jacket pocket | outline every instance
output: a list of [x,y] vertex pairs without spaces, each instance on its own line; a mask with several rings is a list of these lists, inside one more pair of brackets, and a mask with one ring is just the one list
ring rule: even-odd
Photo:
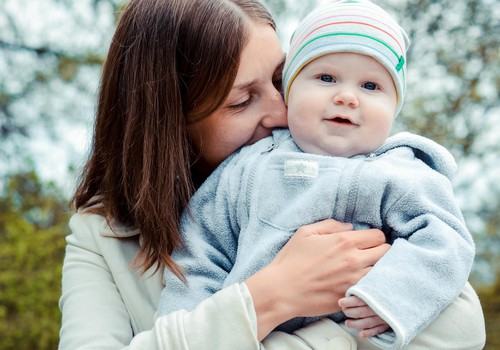
[[294,231],[302,226],[332,217],[335,206],[337,190],[341,174],[343,162],[337,167],[330,164],[326,166],[319,161],[307,159],[291,158],[269,163],[263,178],[258,199],[258,215],[261,222],[285,231]]

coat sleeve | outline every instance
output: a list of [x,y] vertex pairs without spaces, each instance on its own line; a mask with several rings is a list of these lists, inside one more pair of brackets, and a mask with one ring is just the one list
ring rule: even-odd
[[[129,284],[124,285],[116,282],[122,275],[130,273],[129,266],[122,264],[118,272],[108,256],[113,245],[119,247],[113,254],[113,259],[127,254],[127,250],[137,252],[131,247],[127,248],[128,240],[101,236],[97,231],[104,220],[93,220],[99,216],[75,214],[70,222],[72,233],[67,239],[66,253],[63,268],[62,295],[60,301],[62,320],[59,349],[65,350],[92,349],[180,349],[258,349],[255,313],[251,296],[244,284],[235,284],[214,295],[198,306],[192,312],[178,311],[153,321],[157,300],[151,300],[151,306],[143,301],[148,295],[136,293],[131,297],[131,290],[144,288],[146,281],[132,278]],[[142,315],[137,315],[142,309],[146,309]]]
[[391,326],[394,334],[387,333],[373,340],[383,348],[398,349],[407,344],[426,327],[458,296],[465,284],[470,273],[474,257],[474,244],[454,197],[451,183],[448,178],[434,171],[425,171],[417,163],[406,177],[401,170],[398,175],[401,180],[396,188],[393,182],[383,197],[386,203],[381,212],[384,229],[393,243],[391,248],[359,283],[348,290],[348,294],[360,297]]
[[257,338],[255,317],[249,317],[253,308],[253,304],[249,293],[244,284],[234,284],[200,303],[195,309],[190,312],[182,310],[158,317],[152,330],[140,333],[132,339],[130,346],[124,349],[150,349],[154,350],[167,349],[183,350],[196,349],[240,349],[257,350],[260,345]]

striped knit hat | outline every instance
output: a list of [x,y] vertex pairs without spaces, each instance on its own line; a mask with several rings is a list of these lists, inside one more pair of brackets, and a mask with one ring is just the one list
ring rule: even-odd
[[366,0],[340,0],[323,5],[315,9],[299,24],[292,37],[284,69],[283,78],[285,101],[287,103],[290,87],[297,75],[303,67],[313,60],[330,53],[347,52],[357,53],[369,56],[375,59],[385,67],[391,75],[394,81],[397,93],[397,100],[396,115],[400,112],[405,94],[406,80],[406,54],[409,44],[408,36],[390,15],[380,7]]

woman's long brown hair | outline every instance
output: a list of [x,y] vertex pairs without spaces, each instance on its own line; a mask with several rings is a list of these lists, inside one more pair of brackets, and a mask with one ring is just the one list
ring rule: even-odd
[[141,238],[141,247],[132,265],[143,273],[155,265],[155,271],[166,267],[180,277],[182,272],[170,257],[171,252],[182,243],[179,228],[180,216],[194,189],[191,167],[192,154],[187,131],[187,124],[211,115],[225,100],[235,80],[241,53],[247,41],[249,20],[274,25],[272,18],[265,8],[256,0],[132,0],[123,12],[111,44],[103,70],[99,94],[92,149],[72,201],[76,208],[100,214],[111,220],[139,230]]

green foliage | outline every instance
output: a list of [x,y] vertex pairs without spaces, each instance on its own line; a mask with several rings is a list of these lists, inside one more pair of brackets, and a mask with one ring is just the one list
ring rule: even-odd
[[0,192],[0,350],[15,349],[57,349],[60,315],[57,303],[60,296],[61,282],[61,271],[65,242],[64,237],[67,232],[68,212],[66,201],[53,184],[42,183],[34,171],[8,176]]
[[485,349],[492,350],[500,350],[500,275],[499,275],[496,280],[495,284],[491,286],[482,288],[478,292],[483,308],[486,321],[486,328],[487,340]]

